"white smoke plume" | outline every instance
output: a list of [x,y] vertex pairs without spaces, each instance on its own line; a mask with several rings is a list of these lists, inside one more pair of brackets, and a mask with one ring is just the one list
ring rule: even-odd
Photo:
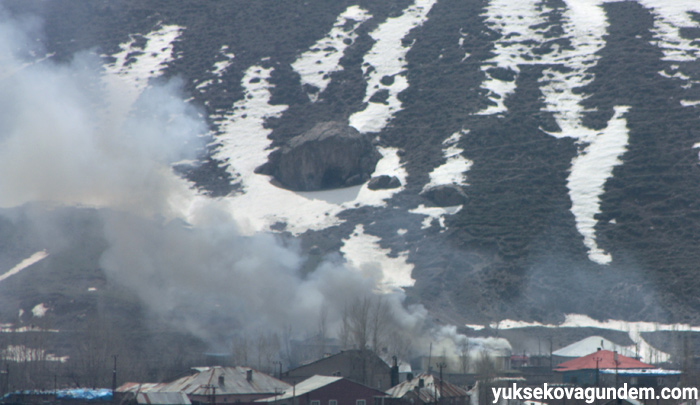
[[184,102],[180,94],[180,84],[176,79],[162,86],[152,86],[143,93],[126,117],[115,117],[112,113],[115,100],[105,91],[101,76],[101,62],[97,56],[88,52],[78,54],[67,64],[54,63],[37,44],[38,32],[0,15],[0,73],[0,206],[9,207],[36,201],[122,208],[151,214],[168,210],[168,197],[181,181],[171,175],[170,164],[180,159],[193,158],[201,142],[197,135],[206,132],[205,124],[198,119],[196,109]]
[[[142,300],[153,315],[169,321],[222,348],[236,331],[280,330],[292,324],[296,333],[315,330],[322,314],[328,316],[329,334],[338,329],[343,311],[356,298],[376,294],[376,280],[331,258],[306,275],[302,271],[303,257],[292,242],[284,242],[269,234],[242,236],[230,214],[217,206],[217,202],[198,195],[170,169],[175,161],[194,158],[202,145],[200,136],[208,131],[196,108],[185,102],[177,79],[161,85],[150,84],[133,106],[117,104],[128,99],[105,89],[101,59],[89,51],[74,56],[70,63],[54,63],[37,44],[38,33],[36,24],[21,24],[0,13],[0,158],[0,207],[14,207],[38,201],[60,206],[83,206],[99,208],[108,245],[99,262],[109,278],[129,288]],[[422,307],[404,308],[402,293],[383,296],[395,319],[392,324],[410,331],[419,330],[426,315]]]

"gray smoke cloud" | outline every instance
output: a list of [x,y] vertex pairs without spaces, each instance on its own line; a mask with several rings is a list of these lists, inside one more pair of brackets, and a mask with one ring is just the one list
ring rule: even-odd
[[[243,236],[238,232],[232,219],[190,227],[179,221],[161,222],[148,220],[120,212],[105,211],[105,228],[110,247],[102,258],[101,264],[115,280],[135,291],[156,314],[219,346],[225,345],[228,338],[241,332],[253,334],[263,331],[280,332],[291,325],[295,333],[315,333],[322,311],[328,316],[329,335],[339,327],[339,321],[345,308],[357,298],[371,295],[376,288],[376,281],[340,263],[328,260],[308,274],[301,273],[303,257],[294,246],[286,246],[272,234]],[[403,308],[401,294],[383,296],[399,324],[411,330],[417,330],[424,315],[418,307],[411,310]]]
[[115,117],[110,111],[124,110],[113,104],[121,101],[106,92],[99,58],[91,52],[78,53],[69,64],[54,64],[37,43],[36,22],[29,24],[30,30],[15,21],[0,15],[0,55],[0,133],[0,204],[4,207],[16,206],[33,201],[115,207],[147,213],[166,212],[169,193],[181,181],[171,176],[169,165],[177,160],[193,158],[201,144],[199,134],[205,133],[207,127],[197,117],[196,109],[182,100],[180,81],[173,80],[163,85],[149,87],[140,97],[127,116]]
[[[144,302],[151,313],[225,349],[226,339],[238,331],[280,330],[292,324],[296,332],[315,330],[322,314],[327,314],[330,332],[338,329],[342,313],[355,298],[376,295],[376,280],[344,265],[340,259],[329,258],[309,274],[302,271],[304,257],[292,241],[282,241],[270,233],[243,237],[229,213],[218,208],[215,199],[199,205],[187,218],[197,218],[196,223],[187,223],[176,207],[189,185],[172,173],[172,163],[196,157],[207,129],[196,108],[184,101],[179,81],[149,86],[133,105],[119,105],[129,99],[106,89],[101,59],[89,51],[76,55],[70,63],[56,64],[37,43],[39,23],[21,24],[0,13],[0,166],[0,206],[13,207],[40,201],[55,205],[98,207],[103,221],[104,235],[109,245],[99,263],[109,278],[129,288]],[[394,315],[393,325],[411,331],[419,330],[426,315],[422,307],[404,308],[402,292],[382,296]],[[120,111],[130,112],[120,117]]]

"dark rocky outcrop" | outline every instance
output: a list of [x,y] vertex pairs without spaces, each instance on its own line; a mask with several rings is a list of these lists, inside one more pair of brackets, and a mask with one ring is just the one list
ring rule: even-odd
[[441,185],[429,188],[421,193],[421,194],[437,206],[442,207],[454,206],[464,204],[467,202],[467,196],[459,186],[450,184],[451,185]]
[[401,183],[399,179],[395,176],[383,175],[379,175],[381,176],[372,177],[368,184],[368,188],[372,190],[387,189],[392,189],[400,187]]
[[360,184],[368,180],[375,168],[377,162],[381,156],[368,137],[361,134],[355,129],[343,123],[333,121],[318,123],[310,130],[291,139],[287,145],[270,154],[268,163],[259,168],[257,172],[271,175],[284,187],[297,191],[310,191],[346,187]]

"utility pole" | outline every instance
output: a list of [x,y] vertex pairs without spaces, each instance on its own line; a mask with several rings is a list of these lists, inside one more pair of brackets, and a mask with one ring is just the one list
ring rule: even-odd
[[114,364],[113,366],[112,385],[112,396],[114,399],[114,395],[117,387],[117,355],[113,355]]
[[[215,404],[216,402],[216,386],[212,384],[209,384],[205,385],[200,386],[206,390],[209,389],[213,390],[211,392],[210,402],[211,404]],[[205,390],[205,394],[206,396],[206,392]]]
[[428,372],[429,374],[432,370],[432,366],[431,364],[432,358],[432,342],[430,342],[429,351],[428,368]]
[[615,349],[614,353],[615,373],[615,387],[617,391],[619,385],[618,382],[618,373],[619,363],[620,363],[618,359],[618,353]]

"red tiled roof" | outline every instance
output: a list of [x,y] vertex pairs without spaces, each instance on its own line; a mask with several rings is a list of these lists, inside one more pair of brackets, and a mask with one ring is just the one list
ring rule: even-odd
[[554,371],[568,371],[590,369],[641,369],[655,368],[655,367],[632,358],[617,354],[617,365],[615,361],[615,352],[607,350],[598,350],[600,351],[559,364]]

